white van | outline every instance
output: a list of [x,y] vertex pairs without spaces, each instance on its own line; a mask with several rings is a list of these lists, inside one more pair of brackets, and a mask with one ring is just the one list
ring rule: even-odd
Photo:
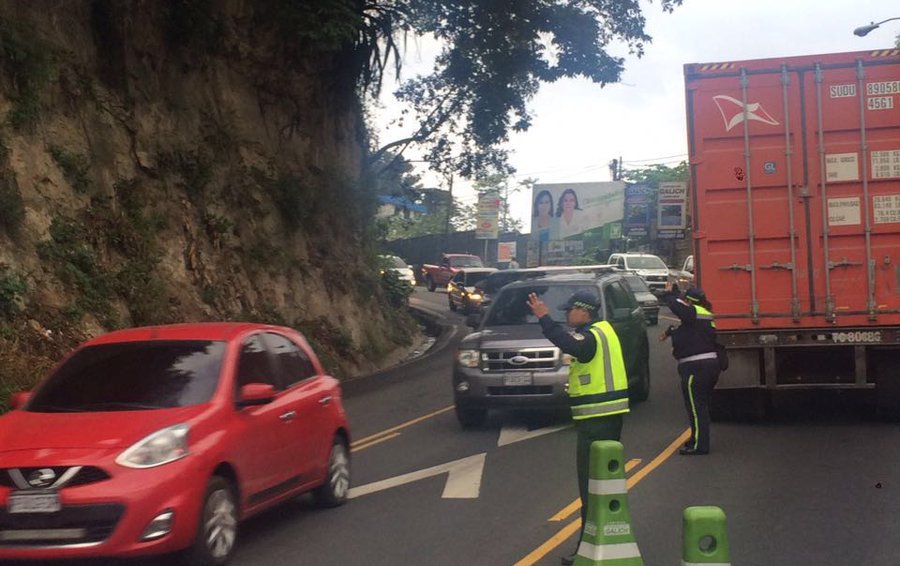
[[612,264],[620,269],[630,271],[638,274],[647,284],[651,291],[655,294],[663,293],[666,289],[669,275],[669,269],[663,261],[657,256],[651,254],[635,253],[614,253],[610,255],[607,263]]

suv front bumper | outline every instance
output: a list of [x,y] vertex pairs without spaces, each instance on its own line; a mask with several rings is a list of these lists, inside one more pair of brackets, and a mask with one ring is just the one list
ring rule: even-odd
[[453,385],[456,404],[461,407],[500,408],[504,407],[546,409],[567,408],[569,404],[567,391],[568,379],[568,366],[562,366],[555,370],[508,372],[485,372],[478,368],[468,368],[455,363],[453,374]]

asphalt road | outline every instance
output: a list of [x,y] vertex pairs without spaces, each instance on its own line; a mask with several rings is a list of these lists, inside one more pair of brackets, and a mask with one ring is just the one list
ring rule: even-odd
[[[243,524],[235,566],[316,565],[554,565],[574,547],[578,518],[574,456],[575,436],[565,416],[536,417],[513,412],[493,413],[483,429],[463,432],[453,414],[450,370],[455,345],[464,334],[463,317],[448,311],[445,292],[429,293],[419,288],[412,302],[446,315],[449,331],[427,357],[345,387],[345,399],[353,433],[353,498],[343,507],[320,511],[305,496]],[[626,419],[622,441],[630,464],[628,501],[637,542],[647,566],[679,564],[682,557],[682,511],[690,505],[717,505],[726,512],[731,561],[738,565],[799,566],[895,565],[900,562],[900,541],[894,528],[900,518],[900,433],[896,425],[874,420],[870,406],[846,394],[779,400],[774,416],[761,423],[714,423],[711,455],[685,458],[674,452],[687,425],[669,345],[656,342],[658,328],[650,327],[652,389],[649,401],[634,407]],[[667,325],[665,310],[659,323]]]

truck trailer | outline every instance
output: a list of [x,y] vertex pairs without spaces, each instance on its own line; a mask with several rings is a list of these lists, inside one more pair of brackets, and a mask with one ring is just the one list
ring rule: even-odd
[[695,283],[713,302],[719,339],[728,349],[730,368],[721,375],[713,402],[716,415],[762,417],[774,392],[799,389],[864,390],[873,393],[878,413],[893,418],[900,416],[900,49],[684,65]]

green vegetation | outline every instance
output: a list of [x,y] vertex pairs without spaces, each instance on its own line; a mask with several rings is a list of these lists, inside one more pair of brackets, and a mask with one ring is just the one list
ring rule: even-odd
[[7,230],[7,233],[13,234],[17,233],[25,217],[25,213],[23,201],[14,175],[8,171],[0,177],[0,226]]
[[62,171],[66,179],[78,193],[87,194],[91,186],[91,182],[89,176],[90,164],[87,158],[84,156],[72,153],[59,146],[51,145],[49,149],[52,156]]
[[159,153],[157,157],[158,168],[163,176],[177,175],[182,179],[185,192],[193,202],[198,202],[205,193],[207,187],[213,179],[212,161],[201,151],[185,151],[168,151]]
[[27,291],[27,286],[24,280],[19,276],[7,268],[0,266],[0,315],[8,320],[20,312],[22,300]]
[[18,131],[33,124],[37,119],[41,109],[40,96],[42,91],[52,80],[56,72],[56,63],[50,47],[39,39],[33,31],[21,28],[18,23],[0,19],[0,65],[4,73],[11,81],[13,92],[10,98],[11,106],[6,118],[9,124]]

